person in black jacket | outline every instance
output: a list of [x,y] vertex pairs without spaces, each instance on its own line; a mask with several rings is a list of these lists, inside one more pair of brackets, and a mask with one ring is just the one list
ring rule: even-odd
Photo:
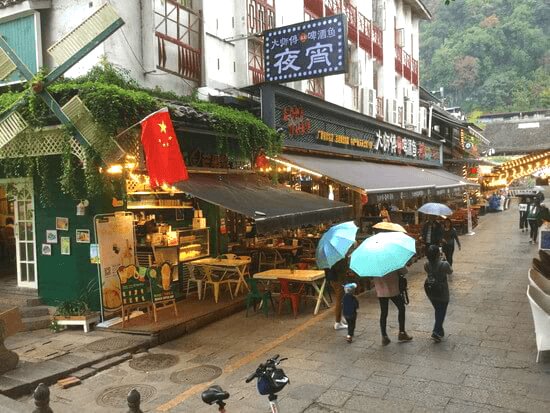
[[440,224],[433,215],[427,215],[427,221],[424,223],[422,231],[422,240],[425,245],[427,251],[430,245],[439,245],[442,238],[442,228]]
[[343,310],[343,314],[346,320],[348,328],[347,340],[350,344],[353,340],[353,338],[356,322],[357,314],[357,310],[359,306],[358,300],[354,295],[355,290],[358,284],[354,283],[349,283],[344,285],[344,291],[345,293],[342,304]]
[[[444,334],[443,325],[449,301],[449,289],[447,279],[447,274],[451,274],[453,270],[449,263],[440,259],[440,254],[439,247],[435,245],[431,245],[428,249],[426,254],[428,261],[424,267],[428,277],[425,283],[425,290],[428,297],[435,310],[435,322],[431,337],[436,342],[440,342]],[[428,281],[432,278],[435,282],[435,286],[428,289]]]
[[446,260],[452,267],[453,263],[453,257],[455,246],[455,240],[457,244],[460,251],[461,245],[458,237],[456,229],[452,225],[450,218],[446,218],[443,224],[443,233],[441,242],[442,246],[443,253],[445,254]]

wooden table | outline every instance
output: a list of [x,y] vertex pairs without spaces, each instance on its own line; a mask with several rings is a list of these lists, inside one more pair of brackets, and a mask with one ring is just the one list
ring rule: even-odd
[[294,270],[293,272],[289,269],[273,269],[271,270],[265,271],[254,274],[253,278],[257,279],[266,280],[269,282],[275,281],[279,278],[284,278],[292,281],[306,283],[311,285],[317,293],[314,314],[318,313],[320,306],[322,300],[328,308],[330,306],[324,295],[324,291],[326,283],[325,274],[324,270]]
[[232,275],[237,275],[238,279],[235,294],[236,295],[243,284],[248,290],[248,285],[245,280],[245,276],[247,267],[251,262],[251,258],[245,259],[221,259],[209,257],[193,261],[186,264],[189,266],[206,266],[212,269],[222,272],[221,280]]

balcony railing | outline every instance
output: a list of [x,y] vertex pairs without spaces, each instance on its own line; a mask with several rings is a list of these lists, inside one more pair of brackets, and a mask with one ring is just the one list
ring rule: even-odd
[[347,16],[348,30],[348,39],[357,45],[358,38],[357,25],[358,16],[357,18],[357,8],[350,3],[344,3],[344,9]]
[[402,76],[403,74],[403,48],[400,46],[396,45],[395,48],[395,69],[396,73]]
[[343,7],[342,0],[325,0],[325,16],[330,16],[342,13],[343,11]]
[[411,56],[407,53],[403,51],[402,53],[403,59],[403,75],[407,80],[411,81],[412,77],[411,78],[412,73],[411,68]]
[[372,33],[373,47],[372,56],[376,59],[381,63],[383,63],[383,34],[382,29],[373,24],[372,25]]
[[413,58],[412,59],[412,78],[411,82],[415,85],[418,86],[419,84],[419,66],[418,61]]
[[249,66],[249,71],[251,79],[249,80],[254,84],[258,84],[264,82],[265,78],[264,71],[261,69],[251,66]]
[[264,31],[275,27],[275,9],[272,2],[265,0],[248,0],[248,14],[247,18],[248,32],[250,34],[261,33]]
[[377,99],[376,118],[380,120],[384,120],[384,99],[382,96],[375,98]]
[[372,55],[372,24],[370,20],[360,13],[358,13],[358,32],[359,39],[358,43],[360,47],[368,53]]
[[[193,81],[199,82],[201,78],[201,50],[192,47],[177,39],[157,31],[155,34],[158,42],[158,68],[163,70],[180,76]],[[168,56],[171,56],[173,52],[172,48],[177,48],[177,71],[171,70],[167,64]]]
[[323,0],[304,0],[304,8],[308,10],[313,14],[319,17],[323,15]]

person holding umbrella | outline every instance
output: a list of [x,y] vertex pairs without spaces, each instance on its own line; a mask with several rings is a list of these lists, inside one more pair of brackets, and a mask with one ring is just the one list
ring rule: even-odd
[[444,334],[443,324],[445,317],[449,301],[449,290],[447,278],[447,274],[452,274],[453,270],[449,263],[445,261],[441,261],[439,247],[435,245],[431,245],[427,251],[428,262],[425,264],[424,269],[428,275],[424,285],[425,291],[435,311],[435,322],[431,337],[436,342],[440,342]]
[[442,239],[443,235],[443,230],[439,222],[434,215],[427,215],[427,219],[423,226],[422,233],[422,241],[424,242],[426,250],[432,245],[439,245]]
[[322,236],[316,249],[316,263],[319,268],[325,268],[326,280],[335,294],[334,312],[335,318],[334,329],[347,329],[348,325],[342,320],[342,304],[344,293],[343,283],[346,279],[349,268],[349,260],[348,253],[355,243],[355,239],[358,228],[353,221],[349,221],[332,227]]
[[398,341],[409,341],[413,338],[405,331],[405,304],[399,289],[399,277],[407,273],[405,265],[416,252],[414,239],[402,232],[381,232],[368,238],[363,242],[351,253],[350,268],[361,277],[373,277],[381,311],[380,316],[380,326],[382,338],[382,345],[388,345],[391,341],[388,336],[386,326],[389,303],[390,299],[398,309],[399,332]]
[[461,249],[461,245],[456,230],[453,226],[450,218],[446,218],[443,224],[442,241],[441,239],[442,246],[442,250],[445,255],[447,261],[452,267],[453,263],[454,244],[457,243],[459,250]]

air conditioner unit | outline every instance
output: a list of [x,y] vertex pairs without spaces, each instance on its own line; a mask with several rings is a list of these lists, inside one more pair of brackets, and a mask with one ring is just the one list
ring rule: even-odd
[[360,85],[361,81],[361,66],[359,61],[354,61],[349,64],[349,67],[345,77],[345,83],[349,86],[356,86]]

